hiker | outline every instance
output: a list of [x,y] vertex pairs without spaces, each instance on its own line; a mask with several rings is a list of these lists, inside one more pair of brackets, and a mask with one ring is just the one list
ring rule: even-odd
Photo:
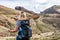
[[29,18],[25,15],[27,14],[22,11],[19,15],[18,18],[18,22],[17,20],[16,26],[14,30],[9,30],[9,32],[17,32],[18,30],[18,36],[17,34],[16,40],[30,40],[30,38],[32,35],[32,29],[31,28]]

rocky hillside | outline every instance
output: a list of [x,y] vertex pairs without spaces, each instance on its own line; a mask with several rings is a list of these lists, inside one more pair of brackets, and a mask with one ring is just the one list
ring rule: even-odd
[[[14,29],[16,22],[17,21],[16,16],[18,15],[19,11],[13,9],[0,5],[0,36],[9,36],[9,32],[6,30],[10,29]],[[33,22],[35,23],[33,19],[37,19],[39,16],[39,15],[34,13],[33,10],[31,13],[29,10],[25,11],[25,9],[23,10],[26,14],[27,13],[28,17],[31,17]],[[16,34],[12,33],[10,34],[14,36]],[[29,12],[27,12],[27,11],[28,11]],[[33,13],[32,14],[32,12],[33,12]],[[34,28],[34,30],[35,30],[35,29]]]
[[[10,33],[10,35],[9,35],[9,32],[7,30],[9,29],[14,29],[17,20],[16,18],[16,15],[18,15],[19,11],[16,10],[14,10],[10,8],[7,8],[7,7],[0,5],[0,35],[1,37],[4,37],[4,36],[15,36],[16,33]],[[32,14],[31,12],[24,11],[25,13],[27,13],[28,16],[31,17],[30,21],[31,21],[31,26],[33,30],[33,34],[37,34],[40,35],[40,33],[51,32],[51,31],[55,31],[57,29],[51,25],[50,24],[45,23],[45,19],[43,18],[44,17],[38,14],[36,14],[33,12]],[[29,10],[28,10],[29,11]],[[44,20],[43,19],[44,19]],[[43,20],[43,21],[42,21]]]
[[60,10],[59,6],[60,7],[59,5],[58,5],[53,5],[53,6],[47,9],[40,13],[45,14],[60,14],[59,10],[60,12],[59,8]]
[[[60,6],[59,5],[55,5],[51,7],[44,11],[44,12],[42,12],[43,13],[42,15],[43,15],[43,20],[42,21],[53,26],[53,27],[60,29]],[[45,13],[45,14],[44,13]],[[44,15],[43,14],[44,14]]]

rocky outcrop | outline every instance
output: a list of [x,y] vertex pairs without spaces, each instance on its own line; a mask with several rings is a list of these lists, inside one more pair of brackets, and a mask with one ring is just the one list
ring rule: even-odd
[[[59,11],[56,11],[60,9],[59,6],[60,8],[60,6],[56,5],[53,6],[44,11],[43,12],[44,16],[43,14],[43,20],[42,21],[53,26],[54,27],[60,29],[60,15]],[[44,15],[44,13],[45,13],[45,14]]]

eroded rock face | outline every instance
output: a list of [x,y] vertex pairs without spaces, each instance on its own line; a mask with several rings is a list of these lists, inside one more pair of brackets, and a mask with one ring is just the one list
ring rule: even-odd
[[59,17],[60,14],[49,14],[45,16],[44,17],[42,21],[49,24],[53,25],[55,27],[60,29],[60,17],[59,19],[60,15]]

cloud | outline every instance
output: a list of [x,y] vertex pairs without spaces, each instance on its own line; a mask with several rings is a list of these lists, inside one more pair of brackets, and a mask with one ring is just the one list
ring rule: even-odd
[[14,9],[15,6],[22,6],[29,10],[35,11],[35,12],[39,13],[39,12],[44,10],[54,5],[60,5],[60,0],[0,0],[0,5],[3,5]]
[[18,1],[16,0],[0,0],[1,1]]
[[33,2],[40,3],[45,3],[49,0],[33,0]]

